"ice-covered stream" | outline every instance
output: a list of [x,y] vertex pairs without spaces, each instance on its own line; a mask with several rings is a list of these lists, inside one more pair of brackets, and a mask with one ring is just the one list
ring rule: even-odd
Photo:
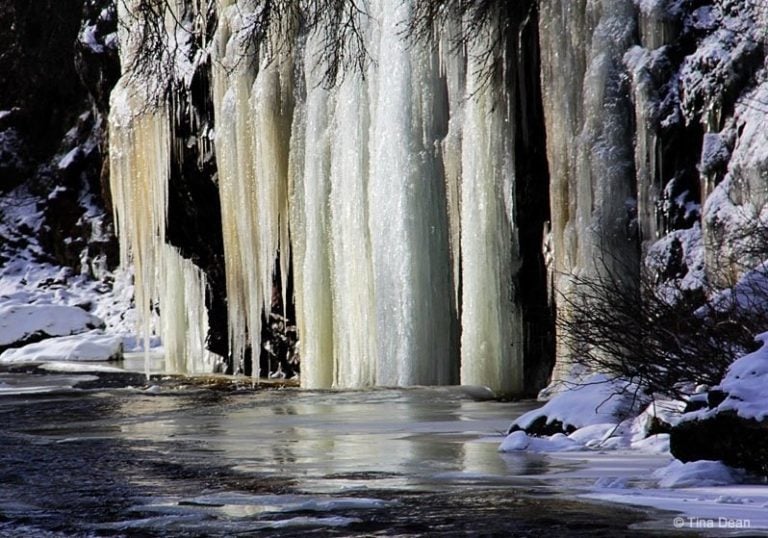
[[[0,536],[23,532],[36,536],[123,535],[203,536],[247,534],[368,536],[379,533],[409,536],[487,532],[508,536],[554,531],[561,535],[633,535],[630,526],[647,520],[652,513],[572,500],[573,489],[595,481],[579,471],[579,460],[558,460],[536,453],[501,454],[496,449],[509,420],[536,405],[532,402],[475,401],[459,388],[421,389],[386,389],[348,392],[313,392],[290,389],[253,391],[250,386],[155,378],[147,387],[140,372],[20,373],[17,366],[0,373],[0,501]],[[636,476],[665,461],[658,456],[629,459],[623,471]]]

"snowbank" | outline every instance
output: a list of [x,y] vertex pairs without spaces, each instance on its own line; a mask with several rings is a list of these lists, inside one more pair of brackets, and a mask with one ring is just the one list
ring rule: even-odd
[[630,449],[649,454],[669,454],[669,428],[678,422],[685,403],[668,400],[657,400],[650,403],[642,410],[648,399],[634,384],[608,378],[604,375],[593,375],[582,383],[558,394],[540,408],[526,413],[514,421],[507,436],[498,448],[500,452],[526,451],[552,453],[556,452]]
[[30,344],[20,348],[8,349],[0,355],[0,362],[49,361],[101,361],[118,360],[123,356],[122,337],[111,335],[107,335],[100,331],[96,330],[83,334],[52,338],[36,343]]
[[645,402],[637,386],[624,381],[612,379],[604,374],[596,374],[557,394],[542,407],[527,413],[516,419],[508,431],[512,432],[519,429],[534,433],[541,429],[548,430],[547,426],[562,429],[566,434],[585,426],[610,423],[615,424],[629,416],[637,405]]
[[0,307],[0,348],[11,346],[17,343],[23,343],[31,338],[65,336],[82,333],[89,330],[104,327],[104,322],[99,318],[90,314],[79,308],[61,305],[15,305]]
[[714,408],[687,414],[685,419],[692,420],[709,418],[724,411],[733,411],[741,418],[761,421],[768,417],[768,370],[768,331],[755,338],[763,345],[757,351],[745,355],[732,363],[721,383],[713,389],[727,394],[725,399]]
[[702,460],[684,463],[678,460],[674,460],[667,466],[656,470],[652,476],[659,480],[658,485],[663,488],[708,487],[736,484],[742,481],[745,475],[743,471],[729,467],[718,461]]

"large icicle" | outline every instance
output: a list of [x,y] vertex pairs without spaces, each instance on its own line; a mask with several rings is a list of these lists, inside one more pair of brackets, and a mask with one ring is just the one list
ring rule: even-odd
[[460,290],[461,274],[461,229],[460,202],[461,198],[463,117],[466,94],[466,55],[457,51],[455,44],[459,30],[459,22],[451,21],[448,27],[441,32],[439,46],[442,71],[445,77],[448,96],[448,130],[441,143],[446,187],[446,201],[448,217],[454,292],[454,304],[457,309],[461,302]]
[[251,90],[251,114],[253,145],[252,157],[255,183],[255,216],[258,221],[258,281],[262,285],[261,296],[266,314],[270,311],[276,255],[281,251],[283,286],[287,281],[287,262],[290,258],[288,235],[288,175],[289,143],[293,110],[291,75],[293,66],[290,56],[282,54],[277,59],[265,58]]
[[372,17],[380,23],[379,35],[375,37],[377,73],[369,77],[369,83],[377,86],[372,97],[371,150],[371,182],[369,192],[369,210],[376,302],[378,351],[377,383],[383,385],[442,384],[453,382],[451,366],[451,298],[453,291],[451,280],[449,246],[442,165],[435,141],[446,132],[443,86],[439,85],[439,67],[436,54],[417,45],[409,47],[402,39],[402,25],[410,15],[409,2],[398,3],[382,0],[371,5]]
[[298,326],[301,348],[302,366],[301,381],[304,388],[330,388],[334,383],[333,298],[331,278],[330,225],[327,208],[330,194],[330,137],[329,112],[333,107],[331,92],[320,86],[319,35],[312,35],[308,41],[304,55],[304,67],[306,91],[306,100],[295,122],[293,148],[301,165],[294,164],[292,230],[296,243],[294,263]]
[[[261,50],[261,64],[258,69],[254,66],[253,45],[248,36],[257,6],[250,3],[219,0],[218,5],[219,23],[213,52],[214,106],[216,121],[216,145],[221,203],[227,289],[230,348],[235,361],[242,359],[248,346],[252,351],[253,376],[269,373],[257,371],[261,347],[262,316],[271,311],[276,260],[280,254],[282,280],[285,287],[290,256],[288,225],[288,170],[291,124],[293,113],[291,74],[293,66],[289,56],[278,52],[275,57]],[[289,39],[289,36],[272,36],[271,39]],[[281,51],[279,45],[269,50]]]
[[[116,230],[120,243],[121,263],[125,268],[132,262],[134,270],[134,289],[139,329],[144,339],[145,354],[148,354],[150,336],[155,330],[153,322],[153,305],[158,299],[157,275],[161,260],[160,246],[164,243],[170,148],[169,122],[166,109],[160,108],[152,112],[140,112],[144,106],[143,101],[135,96],[135,89],[131,88],[125,78],[121,80],[111,94],[110,129],[110,184],[115,215]],[[146,367],[149,374],[149,363],[147,355]]]
[[656,0],[638,4],[638,22],[641,45],[633,47],[623,57],[632,78],[632,84],[636,126],[635,145],[635,160],[637,183],[637,219],[643,250],[647,249],[662,234],[667,232],[662,222],[659,209],[664,185],[661,175],[661,149],[654,122],[659,100],[653,78],[654,63],[659,61],[659,55],[666,52],[660,48],[668,44],[672,34],[672,23],[668,3],[663,0]]
[[514,143],[514,101],[508,93],[515,89],[512,83],[501,89],[495,82],[484,77],[488,72],[487,59],[482,53],[495,40],[491,34],[474,40],[468,51],[467,90],[463,129],[461,207],[462,297],[461,384],[486,386],[500,394],[520,394],[523,390],[523,324],[521,308],[516,295],[516,279],[521,263],[515,226]]
[[166,371],[188,374],[213,372],[220,357],[207,350],[204,346],[208,324],[208,315],[205,304],[206,290],[205,274],[189,260],[182,257],[176,248],[169,245],[161,245],[159,302],[161,307],[162,330]]

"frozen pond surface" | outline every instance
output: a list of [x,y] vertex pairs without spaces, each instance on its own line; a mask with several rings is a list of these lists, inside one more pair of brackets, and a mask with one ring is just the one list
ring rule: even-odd
[[[536,404],[475,401],[457,388],[382,390],[351,392],[303,392],[296,389],[257,390],[229,384],[190,384],[182,380],[165,380],[148,387],[142,375],[110,372],[49,372],[17,366],[0,374],[0,536],[209,536],[258,535],[281,536],[461,535],[536,536],[629,536],[640,533],[649,520],[671,519],[668,515],[613,505],[573,500],[575,488],[594,483],[595,478],[580,470],[580,459],[551,459],[543,454],[501,454],[496,450],[509,421]],[[642,476],[644,462],[615,455],[605,461],[617,475]]]

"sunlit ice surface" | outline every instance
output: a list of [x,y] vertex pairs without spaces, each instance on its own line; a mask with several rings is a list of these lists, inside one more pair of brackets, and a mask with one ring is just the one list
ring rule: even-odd
[[142,372],[56,372],[25,366],[26,370],[0,372],[0,515],[0,535],[21,532],[37,536],[101,535],[224,536],[235,534],[365,536],[380,533],[415,536],[449,532],[467,533],[484,529],[506,535],[558,527],[600,536],[648,519],[648,513],[574,501],[568,490],[586,478],[567,476],[579,470],[579,460],[563,461],[540,454],[500,454],[497,448],[512,418],[535,406],[535,402],[475,401],[459,387],[325,391],[305,391],[291,388],[254,390],[251,385],[158,375],[147,381]]

